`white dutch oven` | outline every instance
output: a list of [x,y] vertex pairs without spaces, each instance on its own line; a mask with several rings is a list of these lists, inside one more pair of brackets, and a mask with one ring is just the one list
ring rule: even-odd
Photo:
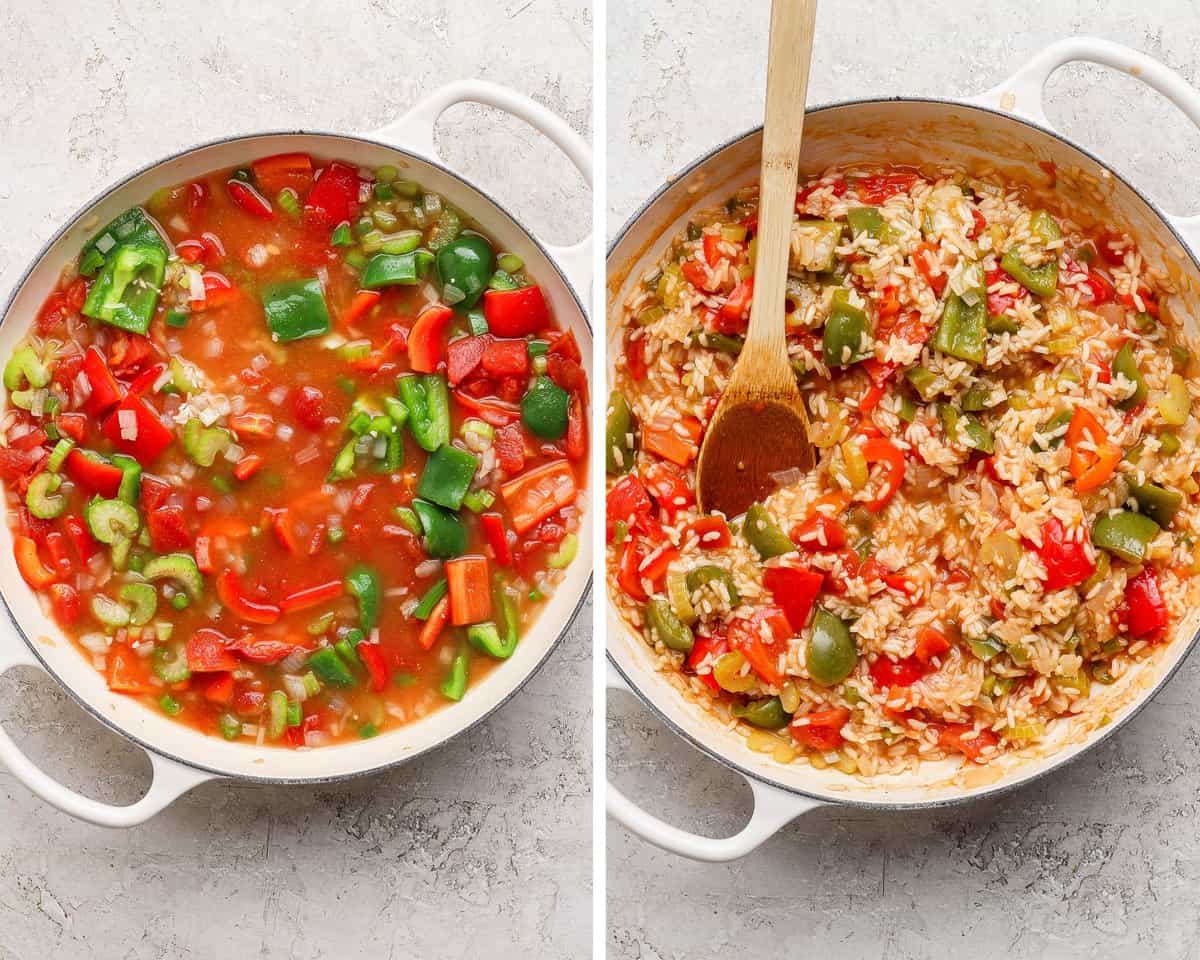
[[[1188,318],[1200,315],[1200,219],[1168,216],[1091,154],[1064,139],[1052,129],[1042,109],[1043,85],[1058,67],[1076,60],[1107,65],[1138,78],[1168,97],[1195,123],[1200,125],[1200,96],[1174,72],[1139,52],[1100,39],[1078,38],[1055,42],[1004,83],[967,102],[901,98],[839,103],[807,112],[801,170],[811,174],[839,164],[871,163],[988,165],[1026,180],[1038,161],[1052,161],[1062,171],[1076,168],[1096,179],[1095,190],[1059,195],[1082,214],[1125,226],[1138,239],[1148,259],[1169,269],[1180,289],[1173,315]],[[952,760],[928,765],[913,773],[863,780],[797,763],[784,765],[749,749],[743,737],[722,725],[683,694],[674,674],[657,671],[653,653],[608,605],[609,686],[636,692],[678,735],[747,778],[756,804],[748,825],[733,837],[717,839],[699,836],[663,822],[608,785],[607,806],[611,816],[648,841],[685,856],[714,862],[744,856],[797,816],[828,803],[890,809],[940,806],[1008,791],[1062,765],[1115,732],[1163,686],[1196,642],[1199,611],[1191,613],[1159,655],[1116,685],[1098,692],[1111,723],[1060,727],[1053,742],[982,768]],[[672,180],[626,224],[608,253],[610,358],[619,352],[620,306],[646,269],[660,257],[665,239],[681,232],[693,211],[723,202],[734,189],[757,179],[761,128],[721,146]]]
[[[216,777],[274,783],[315,783],[378,771],[420,755],[474,725],[506,701],[536,672],[563,636],[591,587],[587,561],[576,562],[510,660],[499,665],[461,701],[393,732],[368,740],[305,751],[252,746],[203,735],[128,697],[109,692],[103,678],[44,613],[16,569],[8,526],[0,523],[0,579],[4,612],[0,617],[0,673],[20,664],[44,668],[92,715],[148,752],[154,776],[146,796],[128,807],[106,805],[72,791],[43,773],[0,729],[0,760],[33,792],[65,812],[103,826],[129,826],[145,821],[192,787]],[[282,132],[238,136],[192,148],[131,174],[87,205],[49,242],[19,282],[0,319],[0,355],[7,355],[55,284],[60,271],[90,234],[84,223],[102,223],[160,189],[212,171],[281,152],[304,151],[369,167],[391,163],[475,218],[502,247],[521,255],[541,284],[559,321],[578,337],[590,376],[591,334],[578,289],[585,296],[590,278],[591,237],[563,249],[541,244],[490,196],[438,163],[434,142],[434,124],[446,109],[463,101],[487,104],[521,118],[551,139],[569,158],[591,186],[591,158],[585,143],[561,119],[527,98],[491,84],[462,81],[439,90],[394,124],[364,136],[308,132]],[[580,558],[590,557],[590,515],[581,529]]]

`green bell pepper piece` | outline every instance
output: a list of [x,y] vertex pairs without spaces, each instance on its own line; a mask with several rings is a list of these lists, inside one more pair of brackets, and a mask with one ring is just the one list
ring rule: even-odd
[[949,404],[942,404],[938,410],[944,431],[950,441],[990,455],[994,452],[994,437],[992,431],[983,424],[974,414],[961,412]]
[[942,353],[974,363],[982,363],[986,354],[987,321],[986,288],[975,289],[976,303],[969,305],[961,296],[952,293],[947,297],[939,323],[933,338],[933,346]]
[[436,260],[438,276],[442,287],[442,299],[445,303],[468,310],[474,307],[488,286],[494,271],[494,252],[489,242],[478,234],[471,233],[459,236],[445,245],[438,251]]
[[92,284],[81,312],[85,315],[125,330],[143,335],[147,333],[156,308],[165,274],[168,250],[156,231],[153,238],[122,243],[109,254],[99,275]]
[[378,623],[382,592],[378,576],[371,568],[359,564],[348,572],[344,582],[346,592],[357,599],[359,614],[359,621],[362,632],[368,634]]
[[693,648],[694,641],[692,630],[678,619],[667,600],[656,596],[647,603],[645,610],[646,622],[651,638],[659,640],[671,650],[687,653]]
[[1097,517],[1092,529],[1092,541],[1098,547],[1102,548],[1131,563],[1138,563],[1145,559],[1148,546],[1160,531],[1159,524],[1149,516],[1124,510],[1117,510]]
[[139,462],[132,457],[122,454],[112,454],[111,463],[121,469],[122,475],[118,491],[118,499],[137,507],[140,503],[140,497],[142,468]]
[[744,704],[734,704],[731,710],[732,715],[762,729],[779,729],[787,725],[791,719],[791,715],[785,712],[778,696],[750,701]]
[[495,623],[491,621],[470,625],[467,630],[467,638],[469,643],[478,650],[498,659],[507,659],[515,651],[516,641],[515,635],[511,637],[502,637],[499,629]]
[[437,604],[448,593],[448,582],[444,577],[429,588],[418,603],[417,607],[413,611],[413,617],[422,621],[428,620]]
[[426,451],[432,452],[450,441],[450,411],[448,387],[444,376],[440,374],[406,375],[397,380],[397,389],[408,411],[409,427],[416,442]]
[[699,330],[691,335],[691,342],[708,349],[712,349],[731,356],[738,356],[744,346],[744,338],[738,336],[716,333],[705,330]]
[[809,675],[816,682],[825,686],[835,685],[850,675],[857,663],[858,653],[848,627],[840,618],[823,608],[818,608],[814,617],[811,635],[806,652],[806,664]]
[[524,397],[521,404],[522,422],[534,434],[547,440],[557,440],[566,433],[568,418],[569,395],[548,377],[543,375],[537,378]]
[[456,515],[436,504],[420,499],[414,499],[411,506],[421,521],[427,551],[432,557],[447,558],[458,556],[466,551],[467,543],[467,536],[465,527]]
[[418,496],[452,510],[459,510],[479,466],[479,458],[466,451],[448,444],[443,444],[428,458],[417,488]]
[[771,519],[764,505],[756,503],[748,507],[743,525],[743,534],[748,542],[756,551],[763,560],[795,551],[795,545]]
[[402,254],[377,254],[367,263],[362,276],[361,285],[367,289],[376,289],[396,285],[412,286],[420,283],[428,272],[434,260],[433,254],[425,250],[420,249]]
[[689,571],[684,581],[689,595],[693,594],[710,582],[718,581],[724,585],[731,607],[736,607],[740,602],[740,594],[735,584],[732,574],[726,569],[715,564],[705,564]]
[[262,292],[262,300],[272,338],[278,342],[287,342],[328,333],[331,327],[330,318],[320,281],[316,277],[296,280],[286,280],[268,285]]
[[447,676],[439,687],[439,691],[448,699],[455,701],[461,700],[465,693],[468,685],[468,670],[469,654],[465,649],[459,651],[452,662]]
[[620,475],[626,473],[632,468],[636,453],[636,439],[632,410],[623,394],[617,389],[610,394],[607,410],[606,431],[606,472],[610,475]]
[[825,326],[823,341],[823,359],[828,368],[849,366],[873,355],[868,346],[864,346],[864,341],[869,340],[870,330],[866,312],[850,304],[845,289],[838,289],[833,296],[831,312]]
[[1130,492],[1137,503],[1139,512],[1149,517],[1162,527],[1168,527],[1182,505],[1184,497],[1180,491],[1170,489],[1154,483],[1148,482],[1143,484],[1131,484]]
[[1144,403],[1148,394],[1148,388],[1133,353],[1131,342],[1126,342],[1118,351],[1111,362],[1111,370],[1114,376],[1120,374],[1135,385],[1135,389],[1131,395],[1117,403],[1118,409],[1127,410]]
[[344,688],[354,686],[356,681],[348,666],[333,647],[323,647],[314,652],[309,658],[308,666],[321,680],[330,685]]

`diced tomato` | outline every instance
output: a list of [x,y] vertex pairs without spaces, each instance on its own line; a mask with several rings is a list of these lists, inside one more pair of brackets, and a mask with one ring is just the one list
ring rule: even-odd
[[97,493],[108,499],[116,497],[123,474],[120,468],[87,455],[76,448],[71,450],[64,463],[64,470],[72,481],[88,492]]
[[265,220],[273,220],[275,216],[271,203],[249,184],[236,179],[230,179],[226,185],[227,192],[232,200],[241,210],[255,218]]
[[1088,271],[1088,275],[1083,284],[1093,305],[1099,305],[1114,301],[1115,292],[1111,282],[1099,272],[1093,271]]
[[963,754],[972,761],[978,761],[985,751],[996,746],[998,741],[992,730],[984,729],[976,733],[974,724],[946,724],[937,727],[939,745],[946,749],[954,750]]
[[696,259],[687,259],[681,265],[681,271],[685,279],[694,287],[706,293],[713,292],[718,288],[710,280],[709,272],[705,265]]
[[412,370],[425,373],[435,373],[446,360],[446,336],[450,322],[454,315],[451,309],[436,303],[422,312],[411,330],[408,341],[408,351]]
[[968,234],[969,239],[975,239],[980,236],[987,226],[986,220],[976,208],[972,207],[971,210],[973,221],[972,227]]
[[498,513],[482,513],[480,517],[480,524],[490,547],[495,561],[501,566],[509,566],[512,562],[512,554],[502,516]]
[[196,687],[205,699],[211,703],[228,706],[232,701],[235,689],[235,682],[232,672],[222,671],[203,674],[195,679]]
[[[698,519],[689,525],[688,531],[699,539],[699,546],[703,549],[722,549],[731,545],[732,540],[728,525],[724,517],[717,515],[711,515]],[[691,492],[689,487],[689,496]]]
[[239,442],[250,440],[273,440],[276,436],[276,426],[274,417],[269,414],[260,412],[245,411],[230,414],[227,421],[228,425],[237,435]]
[[235,615],[248,622],[268,625],[276,622],[281,616],[281,609],[273,604],[255,599],[246,594],[232,569],[226,569],[217,579],[217,592],[221,603]]
[[854,185],[859,198],[865,203],[874,205],[881,204],[894,195],[911,191],[920,179],[919,174],[907,172],[898,172],[868,176],[855,180]]
[[908,687],[924,676],[926,669],[924,664],[915,657],[911,657],[900,660],[895,660],[885,655],[880,655],[871,664],[869,670],[871,676],[880,687]]
[[846,546],[847,537],[845,528],[837,519],[815,511],[805,520],[793,527],[790,534],[790,539],[799,546],[811,552],[828,552],[840,550]]
[[746,330],[753,299],[754,277],[751,275],[736,285],[718,312],[717,317],[718,333],[737,334]]
[[[796,211],[801,212],[805,203],[810,196],[817,191],[829,187],[834,197],[842,197],[846,192],[849,185],[845,178],[839,177],[828,183],[820,180],[810,184],[797,191],[796,204]],[[757,231],[757,215],[742,223],[750,230]]]
[[324,428],[325,406],[325,398],[321,390],[315,387],[306,385],[301,387],[292,394],[292,407],[295,417],[302,425],[311,430],[318,431]]
[[527,346],[525,340],[510,340],[490,339],[485,345],[481,359],[483,368],[491,377],[527,376],[529,368],[529,360]]
[[28,479],[44,458],[44,451],[39,448],[31,450],[21,450],[11,447],[0,447],[0,477],[12,483],[17,483]]
[[187,217],[188,225],[192,230],[196,230],[203,224],[210,197],[208,185],[201,181],[189,183],[187,190]]
[[303,197],[312,184],[313,176],[312,160],[307,153],[286,153],[253,160],[252,167],[255,183],[270,196],[276,196],[285,189],[289,188],[295,191],[299,197]]
[[721,251],[721,238],[720,234],[714,233],[706,233],[703,238],[703,250],[705,262],[711,266],[716,266],[718,262],[724,259],[728,259],[726,255]]
[[452,340],[447,347],[447,381],[453,388],[471,376],[479,366],[489,340],[487,336],[468,336]]
[[637,476],[630,474],[617,481],[609,490],[606,497],[606,524],[607,538],[610,543],[614,534],[614,524],[619,521],[624,522],[631,529],[640,525],[641,520],[650,516],[653,510],[653,504],[645,487]]
[[650,465],[643,473],[643,482],[646,490],[658,503],[663,516],[668,522],[672,522],[677,513],[691,506],[696,500],[687,476],[670,462],[659,461]]
[[189,669],[195,673],[237,670],[240,665],[239,659],[230,648],[228,638],[213,628],[201,628],[192,632],[186,642],[185,650]]
[[626,367],[632,380],[639,382],[645,379],[648,369],[645,353],[645,338],[634,338],[627,333],[625,341],[624,352]]
[[[108,417],[101,431],[120,451],[134,457],[144,467],[151,465],[172,442],[173,434],[144,399],[128,395]],[[132,413],[135,437],[124,438],[121,422],[121,413]]]
[[514,475],[523,470],[525,465],[525,445],[524,434],[519,423],[511,423],[506,426],[499,428],[495,433],[493,443],[499,466],[507,474]]
[[74,514],[68,514],[63,519],[63,523],[79,561],[83,564],[87,563],[95,551],[97,544],[81,517]]
[[934,244],[923,242],[917,246],[912,256],[913,264],[932,289],[936,296],[941,297],[948,282],[948,275],[941,267],[937,248]]
[[241,457],[234,466],[233,473],[236,479],[243,482],[249,479],[263,467],[265,463],[265,458],[257,454],[254,454]]
[[1157,573],[1152,566],[1147,565],[1135,576],[1130,578],[1126,585],[1124,605],[1125,621],[1129,634],[1135,638],[1144,638],[1155,642],[1163,638],[1169,620],[1167,608],[1162,593]]
[[794,718],[789,727],[791,734],[796,741],[814,750],[825,752],[835,750],[843,744],[843,738],[840,731],[849,721],[852,713],[845,707],[833,707],[798,715]]
[[582,363],[582,354],[574,334],[573,330],[568,329],[557,333],[551,337],[547,353],[548,356],[560,356],[577,364]]
[[528,471],[501,485],[501,493],[513,522],[513,526],[518,534],[523,533],[551,514],[575,501],[578,491],[574,470],[569,462],[563,460],[547,463]]
[[1078,529],[1079,539],[1074,536],[1068,537],[1061,521],[1053,516],[1042,525],[1042,544],[1039,549],[1027,542],[1028,547],[1033,548],[1041,560],[1047,572],[1043,587],[1048,593],[1084,582],[1095,572],[1096,562],[1088,549],[1090,539],[1085,526]]
[[147,336],[117,330],[112,336],[108,349],[108,365],[112,372],[123,377],[127,377],[142,369],[144,365],[155,357],[156,353],[153,343]]
[[540,286],[534,285],[509,291],[488,290],[484,293],[483,302],[484,313],[490,332],[497,337],[520,338],[550,326],[550,313]]
[[371,679],[372,689],[377,692],[381,692],[388,688],[390,673],[381,645],[374,642],[362,642],[354,649],[357,655],[367,669]]
[[939,657],[950,649],[951,645],[949,640],[944,633],[934,627],[926,627],[919,632],[916,639],[915,657],[918,662],[928,665],[934,658]]
[[631,599],[638,602],[645,602],[647,597],[639,571],[643,561],[643,556],[636,538],[630,537],[624,544],[618,566],[618,584]]
[[776,603],[781,607],[793,632],[798,633],[806,627],[824,582],[824,575],[798,565],[776,559],[769,562],[764,569],[763,584],[772,594]]
[[587,377],[581,365],[569,357],[558,354],[548,354],[547,359],[547,374],[553,382],[567,392],[585,392],[587,387]]
[[334,161],[321,171],[311,189],[305,203],[305,222],[318,226],[335,226],[352,218],[353,213],[357,211],[360,179],[356,168],[342,162]]
[[83,443],[86,437],[88,422],[87,415],[80,413],[62,413],[55,417],[54,424],[61,434],[73,440],[78,444]]
[[83,356],[83,371],[91,388],[91,392],[85,404],[87,412],[97,418],[102,417],[115,405],[120,401],[122,395],[120,386],[113,375],[103,355],[96,346],[90,346]]
[[81,613],[81,603],[79,595],[75,588],[65,583],[54,583],[49,586],[49,595],[52,611],[56,622],[63,627],[69,627],[77,621]]

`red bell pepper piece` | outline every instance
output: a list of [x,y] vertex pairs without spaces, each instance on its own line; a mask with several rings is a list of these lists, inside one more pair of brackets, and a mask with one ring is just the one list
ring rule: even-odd
[[350,220],[358,205],[360,179],[356,168],[342,162],[334,161],[319,174],[307,198],[305,205],[305,221],[315,225],[335,226],[340,223]]
[[728,651],[728,643],[724,631],[696,635],[692,649],[685,660],[685,670],[698,676],[701,681],[715,691],[720,691],[720,687],[711,671],[703,674],[697,673],[697,669],[704,660],[711,655],[714,660]]
[[128,394],[135,397],[142,397],[151,392],[156,382],[166,369],[166,363],[157,363],[150,366],[136,377],[129,385]]
[[877,514],[892,498],[903,482],[906,470],[904,453],[889,440],[885,438],[875,438],[867,441],[862,447],[862,453],[868,464],[877,463],[884,465],[886,469],[882,488],[877,496],[865,504],[867,510]]
[[502,516],[498,513],[491,512],[480,514],[480,523],[496,563],[502,566],[509,566],[512,562],[512,553],[507,538],[507,533]]
[[631,599],[638,602],[646,602],[647,595],[641,581],[639,570],[643,560],[643,556],[635,537],[630,537],[624,545],[618,566],[618,584]]
[[341,580],[335,580],[296,591],[281,599],[279,608],[285,613],[306,609],[326,603],[341,596],[343,592],[343,584]]
[[1168,622],[1168,612],[1155,569],[1151,566],[1144,566],[1138,574],[1127,581],[1125,596],[1125,620],[1129,634],[1135,638],[1143,638],[1153,642],[1163,638]]
[[304,153],[287,153],[270,156],[253,161],[252,166],[255,183],[271,196],[277,196],[283,189],[290,188],[300,196],[304,195],[311,186],[313,178],[313,169],[311,157]]
[[228,647],[244,659],[254,663],[267,664],[275,664],[285,659],[297,650],[297,644],[275,639],[261,639],[250,636],[245,636],[234,639]]
[[422,312],[411,330],[408,340],[408,351],[412,370],[424,373],[434,373],[446,360],[446,334],[454,312],[450,308],[442,305],[433,305]]
[[738,283],[720,309],[717,315],[718,332],[732,334],[741,333],[746,329],[753,298],[754,277],[750,276]]
[[951,644],[948,638],[938,629],[931,627],[926,627],[919,632],[916,639],[915,657],[920,663],[928,665],[935,658],[949,651]]
[[722,549],[730,546],[732,541],[728,525],[724,518],[718,515],[711,515],[700,518],[689,525],[688,532],[697,536],[701,549]]
[[355,295],[349,306],[341,315],[341,321],[344,326],[349,327],[368,313],[380,300],[382,295],[379,291],[367,290],[359,290]]
[[627,335],[624,347],[624,357],[627,369],[631,378],[636,382],[644,380],[648,371],[648,367],[645,357],[645,338],[636,339]]
[[418,642],[422,649],[429,650],[434,646],[448,622],[450,617],[450,606],[449,595],[442,597],[436,605],[419,633]]
[[235,688],[235,682],[232,672],[222,671],[203,675],[196,678],[195,685],[207,701],[220,705],[228,705],[232,702]]
[[790,533],[790,539],[800,547],[812,552],[836,551],[842,549],[847,543],[846,529],[839,521],[822,513],[814,513],[805,520],[793,527]]
[[[102,432],[122,452],[134,457],[144,467],[151,465],[172,442],[173,434],[163,423],[152,407],[143,399],[132,395],[126,397],[109,416],[103,425]],[[132,412],[137,436],[131,439],[123,438],[120,420],[122,412]]]
[[270,203],[248,183],[235,179],[230,179],[226,185],[227,192],[235,205],[248,214],[256,218],[264,220],[273,220],[275,216],[274,211]]
[[108,499],[116,497],[123,474],[120,468],[90,456],[75,448],[70,451],[64,464],[64,470],[72,481],[89,492],[99,494]]
[[837,749],[844,742],[840,730],[849,722],[851,714],[847,707],[832,707],[799,715],[791,722],[790,731],[796,741],[814,750],[825,752]]
[[275,623],[280,617],[282,612],[279,606],[251,598],[244,592],[235,572],[231,569],[226,569],[217,579],[217,593],[222,604],[239,618],[249,622],[267,625]]
[[489,376],[498,378],[508,376],[528,376],[529,362],[527,343],[523,340],[509,340],[493,339],[486,343],[481,358],[483,368]]
[[[791,627],[782,609],[778,607],[764,607],[755,612],[751,618],[739,618],[731,621],[728,630],[728,638],[731,646],[741,651],[755,673],[766,683],[777,686],[783,682],[783,677],[779,670],[777,652],[774,648],[779,642],[791,635]],[[762,627],[765,623],[772,638],[770,645],[765,641]]]
[[869,670],[871,676],[880,687],[890,687],[895,686],[906,687],[910,686],[922,677],[926,671],[925,666],[915,657],[911,657],[900,660],[894,660],[885,655],[880,655],[871,664]]
[[97,347],[91,346],[84,354],[82,368],[91,388],[91,392],[85,404],[87,412],[97,418],[103,417],[110,409],[120,401],[122,394],[120,386],[110,370],[104,357]]
[[201,628],[192,632],[186,642],[186,653],[189,669],[195,673],[225,671],[231,671],[239,668],[240,663],[237,657],[229,647],[229,640],[215,629]]
[[56,573],[44,565],[39,557],[37,543],[32,538],[25,536],[17,536],[14,540],[14,554],[19,571],[28,584],[36,589],[46,587],[57,580]]
[[569,459],[573,461],[581,461],[587,454],[587,434],[586,419],[583,408],[583,401],[579,393],[575,392],[571,394],[568,407],[568,425],[564,443],[565,451]]
[[910,191],[920,179],[918,173],[906,172],[896,172],[866,176],[857,180],[855,186],[859,197],[863,202],[874,205],[882,203],[892,196]]
[[73,567],[73,562],[68,550],[67,537],[62,533],[56,530],[48,533],[45,538],[45,546],[50,556],[52,568],[57,571],[59,577],[66,577],[71,574]]
[[614,524],[619,521],[625,522],[630,529],[639,525],[639,521],[650,516],[654,507],[645,487],[637,476],[630,474],[618,480],[606,494],[606,527],[607,537],[610,543],[614,533]]
[[484,314],[490,331],[494,336],[512,338],[538,332],[550,325],[550,315],[543,292],[539,286],[534,285],[509,291],[487,290],[483,297]]
[[447,379],[450,386],[454,387],[471,376],[479,366],[489,338],[485,336],[468,336],[459,338],[449,343],[446,350],[447,360]]
[[645,489],[658,504],[663,517],[669,522],[673,521],[677,513],[691,506],[695,501],[694,493],[686,475],[679,468],[668,462],[660,461],[652,464],[644,471],[643,478]]
[[1054,517],[1044,523],[1042,529],[1042,546],[1035,549],[1047,572],[1044,589],[1050,592],[1079,584],[1086,580],[1095,572],[1096,563],[1087,550],[1089,538],[1085,528],[1081,529],[1082,539],[1067,538],[1063,525],[1058,518]]
[[975,733],[974,724],[946,724],[936,726],[939,745],[944,748],[954,750],[963,754],[972,761],[978,761],[985,751],[997,745],[997,737],[991,730],[985,729]]
[[936,246],[925,241],[917,246],[912,256],[913,264],[918,271],[930,286],[937,297],[941,297],[948,282],[948,274],[941,268]]
[[265,463],[265,458],[257,454],[251,454],[243,457],[236,462],[233,472],[236,479],[243,482],[249,479],[263,467]]
[[372,642],[360,642],[355,649],[358,656],[366,668],[371,678],[372,688],[377,692],[381,692],[387,688],[390,677],[388,666],[380,644]]
[[806,626],[824,582],[824,575],[797,565],[776,559],[769,562],[764,569],[763,584],[772,594],[776,603],[781,607],[793,632],[798,633]]
[[158,693],[162,689],[152,684],[146,659],[136,656],[125,644],[115,644],[109,649],[106,671],[106,677],[109,688],[114,691],[135,695]]
[[80,563],[86,564],[93,554],[96,548],[96,542],[81,517],[70,513],[64,517],[63,522]]

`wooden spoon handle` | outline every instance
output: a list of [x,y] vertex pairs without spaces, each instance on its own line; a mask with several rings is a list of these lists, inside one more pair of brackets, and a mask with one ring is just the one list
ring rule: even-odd
[[[785,317],[784,309],[787,273],[804,114],[816,14],[816,0],[772,0],[765,119],[762,150],[755,283],[749,328],[740,367],[766,369],[786,362]],[[746,353],[754,358],[747,364]]]

